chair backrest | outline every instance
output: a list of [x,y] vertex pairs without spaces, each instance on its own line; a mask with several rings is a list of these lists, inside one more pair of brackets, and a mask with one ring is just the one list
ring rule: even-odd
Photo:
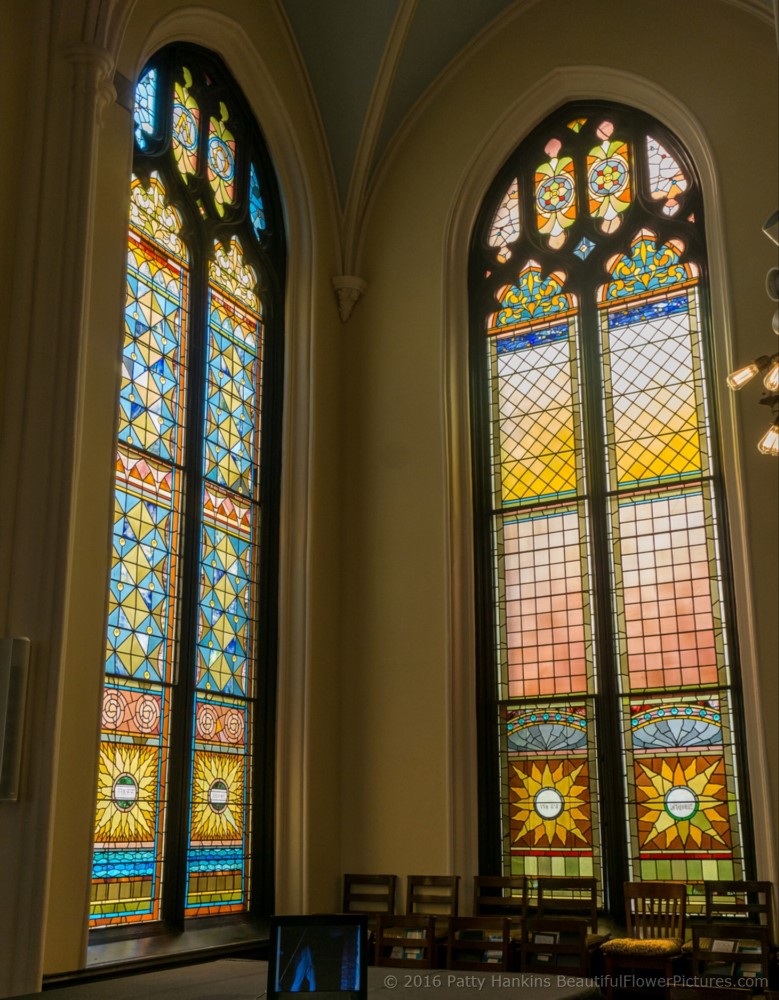
[[773,887],[771,882],[765,881],[713,880],[704,882],[705,902],[705,914],[708,921],[724,918],[743,919],[753,924],[766,926],[771,944],[776,943],[773,914]]
[[395,910],[396,887],[397,879],[396,875],[380,874],[360,874],[350,873],[343,876],[343,912],[371,915],[381,913],[393,914]]
[[692,929],[691,955],[693,976],[697,979],[703,980],[714,977],[718,980],[730,981],[731,986],[749,980],[754,981],[755,985],[767,986],[769,979],[771,951],[768,928],[762,925],[728,919],[714,922],[695,924]]
[[627,936],[642,939],[671,938],[684,939],[687,888],[685,883],[661,882],[625,882],[624,888],[626,911]]
[[498,915],[485,916],[453,917],[449,919],[447,946],[447,968],[474,971],[507,971],[510,966],[510,918]]
[[458,912],[458,897],[460,876],[449,876],[409,875],[407,879],[406,914],[429,914],[449,916],[456,916]]
[[375,964],[381,966],[413,968],[433,968],[436,961],[435,917],[431,915],[404,915],[378,914],[375,949]]
[[476,875],[473,884],[473,916],[503,915],[523,917],[527,915],[527,880],[524,875],[506,876],[484,876]]
[[588,922],[578,917],[532,917],[523,922],[522,939],[521,972],[543,972],[548,974],[553,970],[583,977],[588,975],[590,957],[587,945]]
[[566,915],[586,917],[593,933],[597,933],[598,925],[597,902],[597,880],[593,877],[538,877],[538,916]]

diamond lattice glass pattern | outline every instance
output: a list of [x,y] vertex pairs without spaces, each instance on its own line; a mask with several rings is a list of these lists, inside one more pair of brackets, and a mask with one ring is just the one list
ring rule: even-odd
[[251,642],[253,545],[252,538],[253,505],[208,485],[204,489],[204,503],[201,551],[200,618],[198,637],[197,685],[199,689],[246,696],[249,680],[247,675]]
[[576,406],[573,378],[575,367],[574,348],[569,324],[563,323],[551,327],[491,339],[488,343],[493,373],[492,391],[495,398],[496,468],[495,477],[501,503],[506,504],[543,498],[560,498],[573,494],[577,484],[577,464],[575,430]]
[[702,469],[703,386],[699,360],[695,299],[686,293],[609,311],[606,318],[604,365],[606,372],[606,398],[611,407],[608,435],[612,489],[701,475]]
[[205,476],[216,483],[245,496],[252,495],[257,465],[259,361],[260,331],[258,317],[212,286],[209,292],[208,374],[205,446]]
[[170,681],[172,645],[175,633],[173,583],[175,579],[175,560],[178,538],[177,510],[179,503],[174,469],[120,448],[117,453],[112,565],[110,577],[106,673],[163,681]]
[[126,334],[124,342],[120,407],[119,439],[168,461],[175,461],[178,457],[181,427],[182,380],[180,376],[182,345],[181,330],[186,298],[186,275],[174,260],[164,257],[131,229],[129,246],[127,278],[128,290],[125,311]]

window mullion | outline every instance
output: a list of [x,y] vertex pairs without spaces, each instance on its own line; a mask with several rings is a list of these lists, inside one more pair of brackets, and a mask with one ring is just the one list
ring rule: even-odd
[[[595,711],[599,789],[615,789],[624,787],[622,739],[619,711],[618,667],[614,637],[614,613],[611,581],[608,483],[606,455],[605,422],[599,322],[594,286],[584,285],[580,295],[582,399],[584,420],[583,441],[585,454],[586,486],[585,496],[591,529],[591,576],[593,587],[595,658]],[[599,793],[603,874],[607,910],[617,914],[627,867],[625,802],[623,795]]]
[[191,290],[188,339],[189,345],[185,421],[185,453],[184,518],[180,583],[179,639],[174,694],[172,699],[168,802],[162,908],[164,922],[173,928],[182,928],[184,923],[187,847],[190,808],[191,764],[189,749],[192,744],[194,717],[191,707],[194,692],[200,579],[199,569],[202,522],[202,504],[206,359],[205,347],[207,320],[208,276],[205,240],[192,248]]

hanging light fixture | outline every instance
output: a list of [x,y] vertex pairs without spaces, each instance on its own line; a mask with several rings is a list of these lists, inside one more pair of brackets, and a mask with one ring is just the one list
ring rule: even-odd
[[[776,368],[777,364],[776,359],[763,355],[744,366],[730,373],[727,377],[727,382],[729,387],[734,390],[740,389],[754,378],[761,371],[768,367],[773,361]],[[779,359],[779,354],[775,357]]]
[[779,418],[777,418],[758,443],[758,450],[762,453],[775,457],[779,457]]
[[775,360],[774,361],[764,378],[763,384],[769,392],[779,392],[779,361]]
[[[763,454],[779,458],[779,352],[772,355],[763,355],[727,375],[727,385],[734,390],[739,390],[761,372],[766,371],[763,380],[765,391],[758,403],[771,407],[774,417],[773,422],[758,443],[758,450]],[[766,275],[766,290],[769,297],[775,302],[779,301],[779,268],[771,267]],[[763,227],[764,234],[779,246],[779,210],[769,218]],[[779,309],[776,309],[772,319],[772,329],[779,336]]]

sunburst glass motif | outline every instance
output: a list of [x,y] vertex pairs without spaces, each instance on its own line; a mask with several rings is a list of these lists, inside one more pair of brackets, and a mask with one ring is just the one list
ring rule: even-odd
[[728,808],[724,762],[721,756],[700,755],[636,760],[635,766],[639,835],[642,851],[683,851],[730,850],[732,844]]
[[242,837],[243,827],[244,785],[244,771],[245,761],[243,756],[195,751],[194,758],[192,815],[192,842],[223,840],[234,842]]
[[568,759],[519,762],[512,764],[513,776],[511,782],[511,824],[513,849],[546,850],[553,848],[583,849],[591,847],[591,810],[589,800],[589,778],[587,762]]
[[158,748],[121,743],[104,743],[100,750],[95,841],[103,843],[141,843],[151,841],[154,835],[154,820],[157,804]]

